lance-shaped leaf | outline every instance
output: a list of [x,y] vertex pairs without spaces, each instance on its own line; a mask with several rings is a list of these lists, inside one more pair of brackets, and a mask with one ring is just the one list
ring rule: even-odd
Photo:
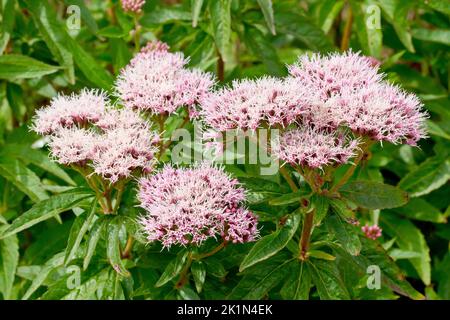
[[160,287],[167,283],[177,276],[182,270],[185,264],[188,257],[188,251],[184,250],[183,250],[178,253],[176,258],[169,263],[161,276],[155,285],[156,287]]
[[291,275],[287,279],[280,292],[283,299],[290,300],[308,300],[311,286],[311,278],[309,270],[304,262],[297,262],[292,266]]
[[223,58],[226,58],[228,50],[230,46],[231,38],[231,0],[218,0],[214,1],[211,1],[209,7],[213,29],[214,38],[218,50]]
[[14,220],[10,226],[0,235],[0,239],[4,238],[29,228],[34,225],[50,218],[58,214],[72,209],[78,206],[83,201],[93,196],[90,190],[82,188],[75,189],[68,192],[59,194],[37,203],[30,209]]
[[45,191],[38,176],[21,162],[19,160],[8,157],[0,160],[0,175],[7,179],[16,187],[21,191],[31,198],[31,199],[36,202],[49,198]]
[[111,265],[116,272],[122,276],[127,277],[131,274],[127,271],[121,258],[120,241],[119,233],[122,226],[120,217],[115,217],[108,223],[107,230],[107,246],[106,250],[108,259]]
[[242,271],[249,267],[254,265],[273,256],[278,252],[284,248],[291,239],[297,230],[301,219],[300,211],[298,210],[293,213],[279,229],[273,233],[264,237],[257,242],[252,248],[246,257],[245,257],[240,266],[240,271]]
[[84,236],[92,222],[95,216],[95,211],[97,207],[97,201],[93,201],[90,211],[85,214],[79,215],[75,220],[70,231],[68,242],[65,253],[65,260],[64,262],[66,266],[72,260],[76,253],[79,247]]
[[361,207],[369,209],[381,209],[400,207],[408,202],[408,194],[399,188],[381,183],[370,181],[355,181],[346,184],[339,190],[340,194]]
[[13,235],[1,240],[0,241],[0,291],[3,295],[3,299],[8,300],[12,298],[11,295],[17,267],[19,260],[19,250],[18,239],[16,235]]
[[40,77],[57,72],[60,68],[59,67],[50,65],[42,62],[30,57],[16,54],[9,54],[0,56],[0,79],[10,80],[13,79],[23,79],[36,78]]

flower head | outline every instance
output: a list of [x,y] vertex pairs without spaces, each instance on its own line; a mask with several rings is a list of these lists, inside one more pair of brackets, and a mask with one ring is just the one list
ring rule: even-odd
[[116,82],[116,90],[124,105],[129,108],[144,111],[149,111],[156,114],[167,113],[172,113],[182,106],[186,106],[191,107],[195,104],[208,92],[214,81],[211,75],[195,69],[191,70],[185,68],[188,61],[181,52],[173,53],[167,51],[168,47],[159,42],[148,44],[142,51],[133,58],[129,65],[122,70]]
[[109,102],[105,93],[101,91],[84,89],[77,95],[73,94],[68,96],[60,95],[52,99],[50,105],[44,108],[37,110],[32,127],[35,132],[46,135],[54,133],[62,128],[69,128],[78,125],[84,125],[90,123],[96,123],[102,116]]
[[50,137],[49,148],[50,148],[52,157],[59,163],[66,165],[74,164],[84,166],[92,159],[95,153],[99,139],[97,134],[90,130],[75,128],[62,128],[57,133],[57,134]]
[[143,5],[144,7],[145,1],[146,0],[121,0],[122,7],[125,12],[131,12],[140,13],[142,10]]
[[380,237],[381,237],[382,233],[382,229],[377,225],[373,225],[371,226],[367,224],[361,228],[362,230],[369,239],[375,240]]
[[422,109],[422,104],[415,95],[407,93],[383,80],[383,74],[378,73],[379,62],[370,57],[365,57],[355,53],[348,52],[343,54],[334,54],[326,56],[317,55],[300,57],[298,63],[289,67],[290,74],[297,79],[299,88],[303,88],[302,95],[307,106],[301,116],[301,122],[315,127],[336,129],[340,126],[348,126],[355,134],[367,136],[374,140],[415,145],[418,140],[426,136],[425,127],[425,120],[428,116]]
[[135,171],[146,173],[151,171],[156,160],[154,156],[156,148],[153,142],[156,136],[147,125],[139,125],[141,126],[119,127],[107,130],[101,136],[97,144],[96,151],[92,159],[93,161],[92,166],[95,173],[112,183],[114,183],[121,179],[125,179],[131,177]]
[[288,78],[283,80],[271,77],[265,77],[255,80],[235,80],[230,87],[224,88],[205,97],[201,102],[201,108],[200,113],[204,118],[207,124],[214,129],[220,131],[224,131],[232,129],[254,130],[266,123],[271,126],[278,125],[284,126],[294,121],[297,116],[302,112],[302,101],[299,92],[302,88],[298,86],[296,79]]
[[237,180],[230,178],[222,169],[203,164],[192,168],[175,168],[168,166],[154,176],[140,179],[138,196],[142,207],[148,212],[139,220],[148,241],[161,241],[164,247],[169,247],[174,244],[186,245],[191,244],[199,245],[204,241],[219,234],[227,241],[238,242],[252,241],[258,234],[256,216],[241,206],[245,198],[244,191],[238,184]]
[[354,155],[358,145],[358,140],[353,140],[348,138],[343,134],[335,132],[330,133],[323,130],[315,129],[308,127],[290,130],[281,135],[279,145],[274,147],[272,151],[277,157],[291,164],[306,166],[313,168],[319,168],[331,164],[342,164],[347,162]]

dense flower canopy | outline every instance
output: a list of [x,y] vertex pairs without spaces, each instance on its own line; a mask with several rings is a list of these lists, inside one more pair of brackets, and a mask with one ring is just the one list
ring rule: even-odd
[[122,7],[125,12],[131,12],[140,13],[142,10],[142,8],[145,4],[145,0],[121,0]]
[[173,113],[183,106],[191,108],[202,98],[207,95],[214,82],[212,75],[201,71],[197,69],[190,69],[186,68],[188,61],[181,52],[172,53],[168,51],[168,46],[160,42],[150,42],[147,46],[143,48],[121,72],[116,82],[116,90],[118,95],[126,107],[156,114],[168,114]]
[[102,92],[83,90],[80,94],[68,96],[57,96],[48,107],[38,110],[32,128],[38,133],[49,136],[49,145],[52,155],[57,162],[65,165],[90,166],[93,171],[108,181],[114,183],[120,179],[132,177],[135,171],[140,172],[148,172],[155,162],[154,155],[156,151],[155,145],[159,137],[151,129],[149,124],[142,119],[136,112],[125,109],[116,109],[108,103],[106,95]]
[[290,130],[282,134],[279,145],[273,149],[273,153],[280,159],[294,165],[306,166],[312,168],[320,168],[326,165],[334,163],[340,164],[345,163],[354,155],[358,145],[358,141],[354,140],[348,141],[344,134],[339,134],[335,132],[330,133],[323,130],[312,129],[308,127]]
[[161,241],[164,247],[169,247],[174,244],[186,245],[191,243],[198,245],[210,237],[214,237],[218,234],[222,236],[224,240],[234,242],[246,242],[254,240],[258,233],[256,216],[241,205],[245,198],[244,189],[240,187],[238,181],[231,178],[221,169],[202,164],[192,168],[174,168],[168,165],[160,172],[155,175],[140,180],[138,197],[142,206],[147,212],[140,220],[143,229],[148,241]]
[[299,88],[297,83],[293,78],[279,79],[271,77],[264,77],[259,79],[253,80],[246,79],[233,81],[232,85],[221,89],[212,94],[206,96],[201,101],[201,109],[200,114],[208,125],[214,129],[220,131],[224,131],[232,129],[254,130],[266,124],[270,126],[280,125],[285,126],[294,121],[298,115],[302,112],[302,96],[299,92]]
[[324,57],[318,54],[310,56],[305,55],[300,57],[297,63],[289,66],[289,73],[298,80],[299,90],[308,106],[302,116],[301,122],[319,127],[327,127],[336,128],[340,126],[348,126],[354,133],[366,136],[377,141],[387,141],[393,143],[405,143],[416,146],[417,141],[426,136],[425,129],[425,120],[427,115],[422,109],[422,104],[415,95],[409,94],[385,81],[382,74],[378,72],[378,64],[367,57],[351,52],[341,54],[332,54]]

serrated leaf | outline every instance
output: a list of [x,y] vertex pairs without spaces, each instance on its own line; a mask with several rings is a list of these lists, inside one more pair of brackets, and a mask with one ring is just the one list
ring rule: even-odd
[[284,248],[294,235],[298,228],[301,218],[300,212],[296,211],[286,220],[286,223],[273,233],[264,237],[257,242],[252,248],[246,257],[245,257],[240,266],[240,270],[241,272],[249,267],[254,265],[273,256],[278,252]]
[[68,35],[60,25],[57,19],[55,12],[47,2],[43,1],[38,1],[26,0],[25,2],[34,22],[48,47],[50,51],[58,63],[66,69],[68,79],[70,83],[74,83],[75,81],[74,65],[72,53],[64,46],[65,40]]
[[110,221],[107,226],[107,240],[106,251],[108,260],[115,271],[120,275],[124,277],[130,276],[130,273],[126,269],[122,260],[121,255],[120,242],[119,233],[122,225],[120,217],[116,217]]
[[321,300],[347,300],[351,298],[348,292],[336,266],[335,262],[331,261],[320,260],[314,259],[310,259],[307,263],[308,269],[311,274],[313,282],[317,289],[317,291]]
[[34,225],[50,218],[62,212],[70,210],[78,206],[80,202],[93,196],[90,190],[79,188],[80,189],[75,189],[68,192],[52,196],[50,198],[37,203],[30,209],[15,219],[9,227],[0,235],[0,239],[4,238],[29,228]]
[[12,298],[12,291],[17,268],[19,260],[19,247],[17,235],[13,235],[1,240],[0,241],[0,291],[2,294],[4,300],[8,300]]
[[231,38],[231,0],[218,0],[214,1],[209,1],[210,6],[209,7],[211,18],[212,25],[213,29],[214,38],[217,48],[221,55],[224,60],[227,56],[228,48],[230,46]]
[[269,200],[269,205],[276,206],[281,206],[290,204],[298,202],[305,197],[310,194],[310,190],[306,189],[302,189],[302,190],[293,193],[289,193],[273,199]]
[[194,261],[192,264],[191,268],[191,272],[194,280],[196,289],[198,293],[201,293],[206,277],[206,269],[205,264],[201,261]]
[[53,270],[58,267],[63,265],[64,261],[64,252],[61,252],[52,257],[51,259],[47,261],[41,269],[39,273],[28,288],[23,297],[22,296],[22,300],[26,300],[30,298],[33,293],[42,285],[52,270]]
[[413,258],[409,259],[411,263],[416,270],[425,285],[429,285],[431,281],[431,270],[429,250],[430,250],[422,233],[415,225],[408,220],[400,219],[391,215],[381,215],[382,229],[389,234],[397,238],[396,243],[398,244],[399,248],[405,251],[412,251],[420,254],[420,258]]
[[344,185],[339,191],[342,196],[350,200],[361,207],[371,209],[382,209],[399,207],[407,203],[408,199],[408,194],[399,188],[381,183],[370,181],[353,181],[355,182],[350,182]]
[[361,250],[361,244],[356,228],[350,224],[345,221],[343,221],[341,217],[337,215],[333,215],[335,216],[330,217],[325,221],[330,231],[335,235],[337,240],[343,247],[346,250],[352,255],[358,255]]
[[293,265],[292,269],[291,274],[287,279],[280,292],[283,299],[290,300],[308,300],[311,284],[311,277],[309,271],[304,262],[298,262]]
[[274,19],[274,13],[271,0],[257,0],[258,3],[262,11],[267,25],[271,33],[274,35],[276,34],[275,22]]
[[102,234],[103,229],[105,228],[108,222],[108,219],[104,216],[102,216],[94,222],[94,223],[91,230],[90,230],[87,242],[87,248],[83,263],[83,269],[85,270],[88,268],[89,264],[97,246],[99,240]]
[[91,224],[95,216],[95,212],[97,207],[97,202],[98,201],[94,200],[91,205],[90,211],[85,214],[82,214],[77,217],[76,218],[71,228],[65,253],[65,258],[64,263],[67,267],[67,265],[74,257],[79,247],[84,236]]
[[405,206],[398,208],[394,209],[393,211],[402,215],[410,219],[439,223],[446,223],[447,219],[445,215],[437,208],[425,200],[421,198],[412,198]]
[[450,160],[439,156],[429,158],[423,162],[415,169],[402,178],[399,183],[399,187],[408,192],[411,197],[416,197],[430,193],[430,192],[439,188],[449,180],[450,176]]
[[164,285],[176,277],[182,270],[187,260],[189,254],[187,250],[183,250],[178,253],[176,258],[169,263],[161,276],[155,285],[156,287],[160,287]]
[[230,299],[254,300],[261,299],[268,291],[281,282],[291,273],[291,269],[297,262],[294,258],[289,258],[285,255],[281,254],[265,261],[258,265],[246,270],[244,276],[238,284],[232,291],[228,297]]
[[191,7],[192,21],[192,25],[195,29],[197,26],[198,22],[201,11],[204,1],[205,0],[191,0]]
[[15,54],[9,54],[0,56],[0,79],[8,80],[15,79],[25,79],[36,78],[40,77],[57,72],[60,68],[59,67],[50,65],[29,57],[21,55]]
[[28,196],[35,202],[47,199],[48,196],[43,187],[39,178],[35,173],[26,167],[23,163],[18,160],[13,159],[8,157],[0,160],[0,175],[7,179],[17,188]]
[[5,155],[13,156],[18,158],[25,163],[31,163],[52,174],[60,178],[74,187],[75,183],[69,175],[60,167],[53,161],[50,160],[47,154],[35,149],[31,149],[28,145],[17,144],[13,144],[7,144],[3,146],[1,152],[0,150],[0,155]]

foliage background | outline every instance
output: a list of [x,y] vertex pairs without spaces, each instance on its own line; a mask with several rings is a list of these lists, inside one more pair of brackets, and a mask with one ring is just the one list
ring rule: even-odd
[[[450,211],[450,162],[449,158],[450,134],[450,50],[450,3],[445,0],[410,1],[406,0],[330,0],[316,1],[224,0],[160,1],[148,0],[139,19],[142,41],[160,39],[191,57],[190,65],[214,72],[225,83],[237,78],[287,74],[285,64],[294,62],[299,54],[312,51],[322,53],[350,48],[379,59],[388,79],[419,95],[430,115],[428,123],[430,139],[420,141],[420,148],[388,145],[373,147],[371,157],[358,173],[359,179],[378,181],[399,186],[412,197],[406,206],[389,210],[359,211],[362,221],[378,222],[385,233],[379,240],[416,290],[430,299],[450,299],[450,227],[447,221]],[[46,104],[59,92],[71,93],[87,86],[110,90],[114,78],[133,56],[135,20],[121,11],[119,1],[81,0],[49,1],[19,0],[0,0],[0,233],[36,203],[85,183],[75,172],[58,166],[49,160],[40,139],[27,129],[35,109]],[[28,226],[25,222],[19,232],[0,240],[0,295],[3,299],[122,298],[142,299],[197,298],[294,298],[280,280],[288,276],[289,270],[275,274],[263,274],[279,260],[272,259],[255,266],[242,277],[237,268],[252,245],[231,246],[198,266],[195,285],[205,288],[198,294],[193,282],[179,291],[171,285],[154,287],[167,265],[175,258],[176,250],[160,252],[160,248],[138,245],[126,266],[133,276],[124,278],[110,267],[105,248],[112,245],[107,237],[101,237],[88,268],[81,273],[81,285],[73,290],[66,287],[71,274],[64,263],[66,245],[74,241],[71,230],[77,229],[77,217],[87,209],[82,193],[73,196],[73,203],[60,210],[43,209]],[[256,201],[250,205],[261,217],[264,235],[275,230],[277,221],[290,207],[270,205],[270,199],[281,194],[287,185],[277,176],[261,182],[254,175],[255,167],[229,166],[230,170],[247,182]],[[353,287],[347,297],[366,299],[394,299],[399,297],[390,290],[364,290],[365,278],[354,279],[345,273],[345,261],[340,261],[339,277],[332,277],[323,285],[335,291],[329,295],[318,289],[311,292],[310,299],[341,298],[342,285]],[[67,12],[68,5],[77,5],[81,10],[81,30],[70,30],[72,12]],[[121,214],[125,217],[135,216],[134,197],[131,190]],[[117,228],[115,246],[125,246],[124,228]],[[84,254],[75,251],[71,265],[82,265]],[[133,226],[125,218],[122,222],[130,233]],[[206,271],[206,281],[202,280],[202,271]],[[290,250],[278,253],[279,259]],[[381,17],[377,29],[377,14]]]

